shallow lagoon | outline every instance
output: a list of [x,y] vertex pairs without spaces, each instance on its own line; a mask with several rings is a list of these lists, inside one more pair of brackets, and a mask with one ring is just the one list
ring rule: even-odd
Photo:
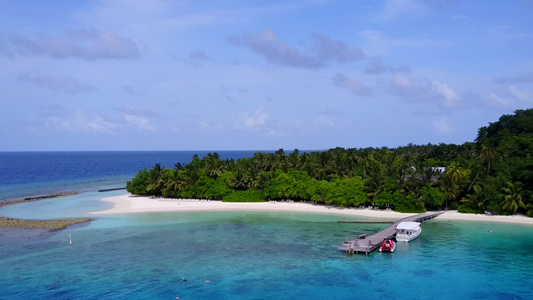
[[[3,283],[2,296],[8,299],[21,298],[44,299],[92,299],[115,298],[150,299],[235,299],[341,299],[391,297],[398,299],[527,299],[533,294],[533,278],[530,273],[533,263],[533,226],[432,220],[424,223],[422,236],[409,244],[400,244],[394,254],[346,255],[336,249],[348,236],[377,231],[388,224],[338,224],[338,220],[370,220],[354,217],[271,212],[191,212],[185,213],[154,213],[99,217],[88,225],[80,225],[55,233],[9,234],[4,231],[0,237],[0,270],[0,279]],[[47,201],[46,209],[31,210],[29,203],[25,211],[40,211],[42,216],[62,216],[65,212],[72,213],[72,203],[85,201],[84,209],[101,207],[97,197],[91,201],[81,195]],[[13,205],[10,214],[19,214]],[[69,233],[74,244],[69,245]]]

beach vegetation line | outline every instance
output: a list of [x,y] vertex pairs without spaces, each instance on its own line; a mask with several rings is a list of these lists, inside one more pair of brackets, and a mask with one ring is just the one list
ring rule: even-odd
[[296,149],[287,155],[282,148],[273,153],[258,152],[249,158],[221,160],[217,153],[210,153],[201,158],[196,154],[188,164],[177,163],[171,170],[157,164],[149,170],[141,169],[133,179],[127,182],[127,190],[134,195],[156,195],[165,197],[211,199],[226,201],[263,201],[287,199],[346,207],[370,207],[416,213],[432,210],[456,209],[464,213],[512,214],[521,213],[533,217],[533,109],[515,111],[515,115],[504,115],[497,121],[479,129],[476,140],[459,145],[451,144],[408,145],[396,148],[334,148],[323,151],[302,152]]

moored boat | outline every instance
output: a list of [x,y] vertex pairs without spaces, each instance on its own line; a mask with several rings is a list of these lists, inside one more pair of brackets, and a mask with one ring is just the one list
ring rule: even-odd
[[416,222],[402,222],[397,225],[396,230],[396,235],[395,237],[397,242],[407,242],[411,241],[415,239],[420,235],[422,230],[420,226],[420,223]]
[[389,240],[385,240],[381,245],[379,249],[380,252],[394,252],[395,248],[396,248],[396,244],[393,240],[387,239]]

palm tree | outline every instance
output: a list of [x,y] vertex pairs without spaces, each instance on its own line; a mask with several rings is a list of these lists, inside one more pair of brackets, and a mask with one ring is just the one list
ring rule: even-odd
[[248,184],[249,184],[248,180],[247,180],[244,172],[241,168],[237,168],[237,169],[233,175],[235,175],[231,178],[229,183],[232,188],[236,190],[245,190],[249,188]]
[[324,151],[322,152],[314,152],[316,159],[317,164],[316,169],[317,179],[322,180],[326,180],[327,176],[331,174],[330,169],[330,165],[329,167],[331,153],[328,151]]
[[448,208],[448,202],[454,200],[458,197],[461,192],[461,186],[466,176],[466,172],[460,168],[459,164],[453,161],[448,167],[446,172],[441,178],[441,187],[446,196],[445,207],[446,211]]
[[483,190],[481,186],[477,184],[473,186],[473,193],[467,195],[460,201],[471,207],[476,208],[479,213],[482,213],[485,209],[485,203],[487,200],[483,194]]
[[347,176],[349,164],[348,161],[348,157],[344,148],[338,147],[329,151],[331,151],[331,157],[329,165],[331,166],[332,172],[336,174],[341,178],[343,178]]
[[523,197],[522,182],[514,182],[514,183],[508,182],[507,187],[503,187],[501,197],[502,195],[503,200],[500,204],[503,210],[509,210],[515,214],[519,207],[526,208],[526,207],[523,201]]
[[384,173],[384,166],[378,161],[373,159],[368,169],[368,176],[365,182],[365,189],[367,192],[367,197],[371,198],[385,190],[386,181],[386,177]]
[[221,175],[222,173],[222,163],[218,154],[218,153],[215,152],[214,154],[209,153],[205,156],[203,160],[205,165],[206,175],[211,178],[215,179]]
[[266,171],[270,170],[270,166],[268,164],[267,158],[267,154],[263,152],[258,152],[254,153],[253,159],[258,166],[261,170]]
[[290,169],[300,170],[300,162],[299,157],[300,159],[300,153],[298,149],[294,149],[294,151],[287,156],[288,165]]
[[317,179],[319,178],[318,171],[319,173],[319,160],[316,154],[316,152],[313,152],[310,154],[305,153],[301,156],[305,157],[305,162],[303,163],[302,170],[306,171],[309,175],[311,177]]
[[486,143],[481,146],[480,158],[483,163],[487,165],[486,171],[488,175],[491,167],[491,163],[495,158],[497,155],[495,148],[487,143]]
[[163,187],[164,183],[163,177],[165,170],[164,166],[163,168],[158,162],[149,172],[149,183],[146,189],[149,193],[154,195],[161,194],[161,188]]
[[284,172],[288,172],[289,166],[287,162],[284,150],[281,148],[276,151],[274,156],[275,160],[273,165],[274,169],[280,169],[284,171]]
[[257,183],[258,175],[261,171],[258,161],[253,158],[241,158],[238,162],[238,167],[237,168],[238,170],[242,170],[244,174],[244,178],[250,187],[255,187],[256,183]]
[[185,185],[185,181],[182,175],[183,171],[177,170],[170,170],[168,178],[165,180],[165,184],[163,190],[164,195],[170,195],[177,194]]
[[363,179],[366,179],[366,173],[369,166],[373,157],[371,153],[371,149],[369,148],[365,148],[367,149],[362,149],[358,158],[358,164],[363,167]]
[[528,203],[526,207],[528,211],[527,210],[527,214],[529,217],[533,217],[533,203]]

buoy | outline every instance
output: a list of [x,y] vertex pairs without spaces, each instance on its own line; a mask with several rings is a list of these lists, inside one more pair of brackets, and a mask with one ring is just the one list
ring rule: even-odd
[[176,299],[178,300],[179,298],[179,296],[177,296]]
[[211,281],[207,280],[206,279],[205,283],[209,283]]

